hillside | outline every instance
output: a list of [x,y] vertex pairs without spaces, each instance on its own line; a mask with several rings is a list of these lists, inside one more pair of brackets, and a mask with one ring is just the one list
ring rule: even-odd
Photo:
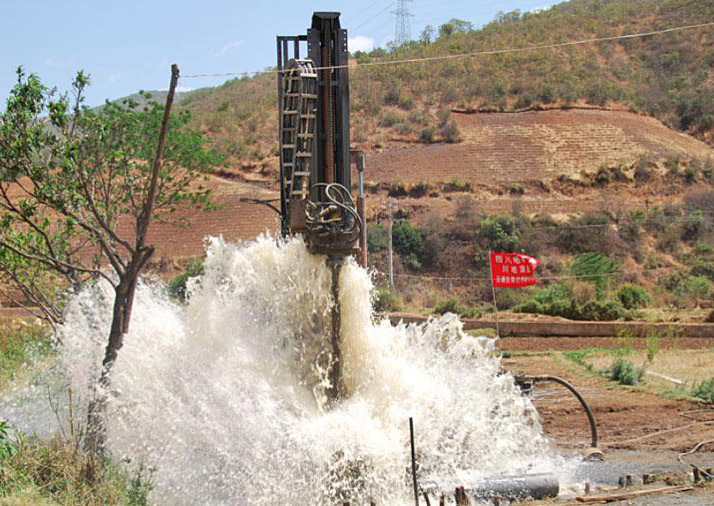
[[[462,20],[440,26],[435,41],[409,42],[388,52],[378,49],[369,54],[355,54],[357,65],[351,73],[352,144],[368,150],[388,147],[395,139],[425,143],[459,140],[449,111],[507,111],[588,106],[629,110],[653,116],[669,126],[687,132],[711,143],[714,124],[714,30],[710,27],[655,36],[534,51],[395,65],[359,66],[359,64],[517,48],[641,32],[714,21],[714,0],[572,0],[538,13],[507,13],[478,31]],[[230,81],[219,87],[190,93],[185,98],[181,107],[194,113],[194,125],[211,134],[218,148],[238,165],[274,166],[276,153],[276,92],[274,75],[264,74]]]

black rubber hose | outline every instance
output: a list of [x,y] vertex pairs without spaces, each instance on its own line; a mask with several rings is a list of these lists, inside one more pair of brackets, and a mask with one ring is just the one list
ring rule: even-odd
[[590,425],[591,433],[591,448],[598,448],[598,443],[597,428],[593,413],[587,402],[572,384],[557,376],[543,375],[541,376],[528,376],[524,378],[529,381],[533,381],[534,384],[545,382],[554,382],[563,386],[573,393],[577,399],[578,399],[585,411]]

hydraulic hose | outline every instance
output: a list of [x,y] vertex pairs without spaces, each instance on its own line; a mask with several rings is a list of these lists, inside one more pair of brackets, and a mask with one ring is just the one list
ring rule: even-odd
[[527,376],[521,377],[526,381],[531,381],[535,384],[539,383],[552,382],[560,384],[569,390],[578,400],[582,406],[587,416],[591,432],[591,448],[598,448],[598,439],[596,423],[591,409],[586,401],[573,385],[560,377],[548,375],[540,375],[538,376]]

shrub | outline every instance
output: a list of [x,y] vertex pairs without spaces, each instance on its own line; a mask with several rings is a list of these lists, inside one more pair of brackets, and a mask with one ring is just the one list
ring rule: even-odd
[[647,230],[651,233],[661,233],[667,230],[670,220],[665,216],[664,212],[658,205],[647,211],[647,214],[644,225]]
[[697,209],[697,210],[690,212],[685,221],[682,227],[681,238],[685,241],[693,241],[699,239],[706,231],[706,224],[703,211],[698,209]]
[[481,316],[481,311],[477,308],[465,306],[455,297],[450,297],[450,298],[438,301],[434,309],[434,313],[442,315],[448,313],[453,313],[465,318],[477,318]]
[[197,277],[203,274],[204,268],[203,259],[199,258],[193,260],[188,263],[184,271],[170,280],[167,284],[166,287],[169,296],[185,304],[187,298],[186,285],[189,278]]
[[570,268],[571,272],[579,279],[593,284],[596,288],[598,298],[602,298],[609,284],[611,274],[615,273],[617,268],[615,262],[604,256],[598,253],[589,252],[580,254],[574,260]]
[[500,215],[491,215],[486,217],[481,220],[479,234],[479,242],[486,248],[493,251],[506,252],[504,253],[512,252],[517,248],[520,238],[520,232],[517,226],[516,221],[512,216]]
[[418,198],[426,196],[429,190],[429,183],[422,180],[417,183],[411,186],[408,193],[412,197]]
[[582,281],[576,281],[572,283],[570,290],[572,294],[573,299],[579,304],[584,304],[589,301],[597,298],[597,293],[596,289],[594,285],[590,283]]
[[629,361],[621,358],[614,361],[610,369],[609,374],[610,379],[622,385],[635,385],[640,382],[645,372],[644,368],[639,369]]
[[641,231],[646,219],[645,214],[641,211],[630,211],[623,220],[619,223],[618,230],[620,237],[624,240],[630,243],[636,243],[640,241],[641,237]]
[[434,142],[434,137],[436,132],[436,128],[431,125],[425,127],[421,130],[419,138],[421,142],[429,144]]
[[471,190],[471,186],[470,182],[456,178],[452,178],[449,182],[444,185],[444,191],[451,192],[467,192]]
[[592,321],[612,321],[620,319],[629,319],[630,315],[619,301],[612,300],[602,301],[591,300],[585,303],[579,310],[574,319]]
[[687,295],[694,299],[703,299],[708,298],[711,293],[712,283],[706,276],[687,276],[685,279],[684,285]]
[[647,336],[646,340],[647,356],[648,362],[652,362],[660,349],[660,339],[661,337],[659,331],[656,330]]
[[393,226],[393,245],[394,249],[405,261],[410,268],[417,270],[421,268],[421,259],[423,252],[423,233],[419,227],[413,225],[406,220],[397,220]]
[[710,243],[700,241],[695,244],[695,251],[697,255],[708,255],[714,252],[714,249]]
[[401,115],[393,111],[388,111],[379,119],[379,126],[387,128],[393,127],[395,125],[401,122],[403,118]]
[[645,159],[640,159],[637,163],[635,167],[634,173],[634,177],[637,182],[645,182],[650,180],[653,176],[654,168],[657,166],[649,160]]
[[556,244],[562,251],[575,254],[587,252],[599,251],[605,253],[613,253],[625,248],[617,235],[611,226],[611,219],[609,215],[603,212],[586,213],[579,217],[570,219],[570,227],[563,227],[558,230]]
[[402,296],[398,293],[389,289],[388,287],[377,288],[374,294],[373,305],[374,310],[380,312],[390,312],[401,311],[403,308],[403,301]]
[[638,285],[630,284],[625,284],[618,288],[616,295],[617,298],[626,309],[632,309],[644,307],[652,300],[644,288]]
[[414,107],[414,99],[410,96],[404,96],[399,98],[398,103],[398,107],[403,110],[408,111],[412,110]]
[[692,395],[708,403],[714,403],[714,378],[710,378],[703,381],[697,385],[692,389]]
[[607,167],[600,167],[597,172],[595,176],[595,180],[596,184],[601,185],[605,185],[610,182],[610,175],[609,171]]
[[379,224],[368,224],[367,235],[368,251],[371,253],[375,253],[386,250],[388,247],[388,233],[387,228]]
[[406,186],[402,181],[397,181],[391,183],[388,190],[388,195],[391,197],[396,197],[407,196],[407,191]]
[[387,91],[384,96],[384,103],[387,105],[398,105],[400,98],[400,94],[398,88],[394,87],[390,87]]
[[461,139],[461,134],[456,121],[452,119],[453,120],[448,121],[445,125],[441,127],[440,132],[441,137],[448,143],[458,143]]
[[714,323],[714,310],[711,310],[704,321],[707,323]]

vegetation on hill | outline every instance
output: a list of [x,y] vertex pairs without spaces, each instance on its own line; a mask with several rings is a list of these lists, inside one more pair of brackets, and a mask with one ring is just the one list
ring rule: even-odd
[[[623,107],[654,116],[671,126],[696,135],[711,142],[714,129],[714,30],[710,27],[660,35],[540,50],[394,65],[366,65],[351,71],[352,142],[368,148],[378,147],[395,138],[420,142],[459,141],[459,131],[449,115],[451,109],[501,111],[584,105],[603,107]],[[427,26],[420,39],[386,50],[379,48],[369,53],[355,53],[356,64],[362,64],[519,48],[650,31],[714,21],[714,0],[573,0],[536,13],[508,12],[480,29],[463,20],[454,20],[435,29]],[[276,129],[276,90],[274,73],[229,81],[220,87],[196,91],[185,97],[181,105],[193,112],[194,125],[210,133],[220,150],[235,160],[249,164],[262,163],[277,154]]]
[[[490,215],[477,212],[476,203],[467,196],[460,197],[454,215],[433,216],[421,224],[410,222],[407,216],[394,224],[393,244],[397,260],[397,288],[409,308],[431,308],[439,314],[449,310],[467,317],[491,310],[493,300],[489,280],[488,251],[520,252],[537,257],[543,262],[538,270],[539,286],[531,289],[514,290],[502,289],[497,294],[499,309],[566,317],[575,320],[607,320],[645,318],[660,319],[662,308],[689,312],[699,307],[712,307],[709,302],[714,291],[714,192],[706,188],[689,190],[683,203],[625,210],[615,213],[602,211],[572,215],[566,219],[545,214],[527,216],[516,211],[510,214]],[[382,273],[387,271],[385,262],[387,239],[385,225],[373,224],[367,229],[371,261]],[[424,284],[415,281],[414,275],[424,276]]]

